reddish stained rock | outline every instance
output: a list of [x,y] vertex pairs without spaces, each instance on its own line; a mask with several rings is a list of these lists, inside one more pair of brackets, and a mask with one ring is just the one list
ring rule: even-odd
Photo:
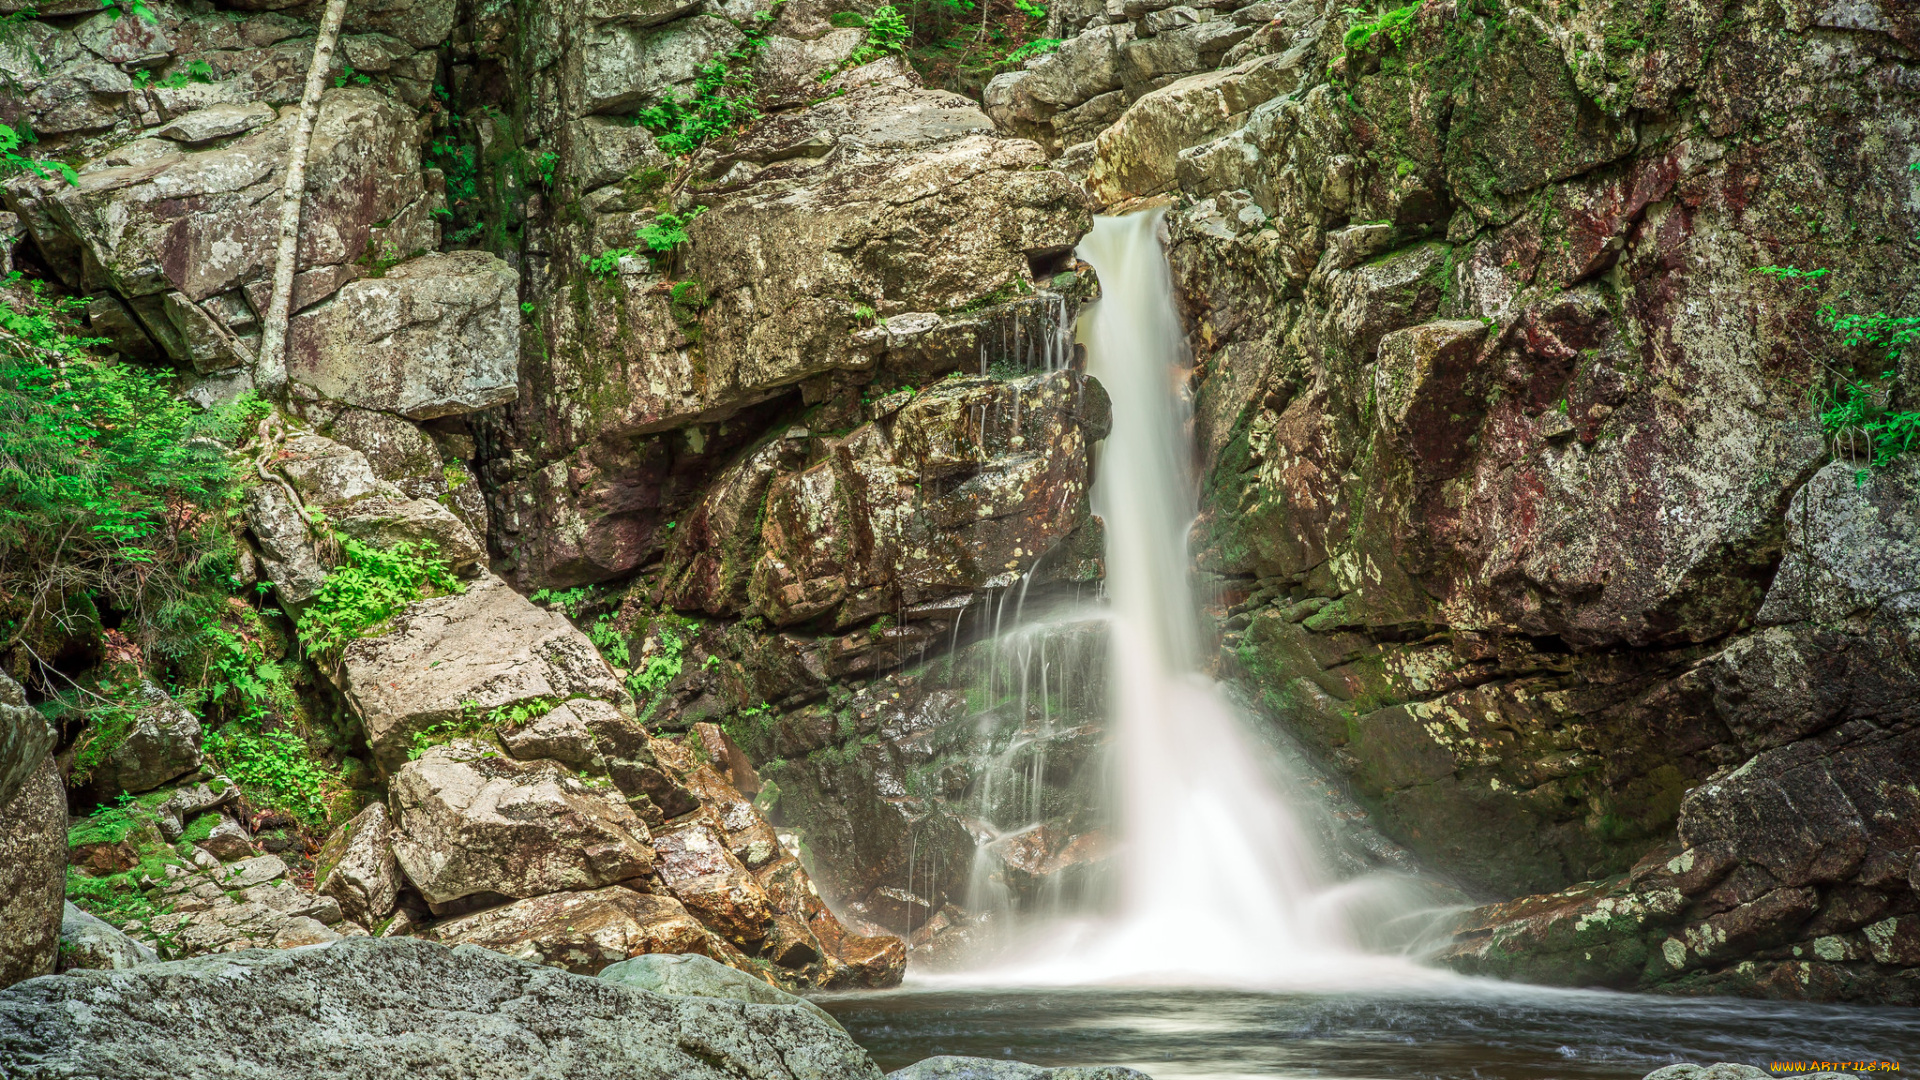
[[778,626],[826,616],[837,627],[958,592],[1009,584],[1085,521],[1091,443],[1106,434],[1108,410],[1103,390],[1076,372],[1060,372],[1005,382],[982,378],[950,378],[927,390],[886,421],[868,424],[829,444],[824,461],[774,481],[767,498],[762,554],[754,569],[750,593],[757,609]]
[[447,944],[475,944],[521,959],[593,975],[608,965],[635,956],[656,953],[698,953],[728,963],[728,950],[675,899],[617,886],[582,892],[562,892],[523,900],[437,923],[425,936]]

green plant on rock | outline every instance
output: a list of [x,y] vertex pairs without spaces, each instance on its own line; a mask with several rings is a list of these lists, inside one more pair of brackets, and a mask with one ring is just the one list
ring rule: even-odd
[[711,301],[703,284],[695,278],[675,283],[669,290],[669,313],[683,329],[691,330],[698,327],[700,315],[710,306]]
[[689,243],[690,239],[687,228],[693,220],[707,209],[703,206],[696,206],[683,215],[669,211],[657,214],[655,218],[639,227],[634,234],[656,261],[670,254],[681,245]]
[[889,4],[878,7],[865,20],[866,37],[850,56],[849,66],[861,66],[890,54],[902,52],[913,34],[903,13]]
[[235,584],[236,552],[229,525],[243,487],[242,461],[226,453],[265,406],[249,395],[209,413],[174,395],[180,378],[174,371],[149,369],[90,351],[100,341],[77,334],[72,320],[82,301],[51,298],[16,272],[0,281],[0,650],[100,630],[93,610],[104,605],[119,613],[120,631],[145,652],[191,654],[209,610],[223,604]]
[[656,103],[638,110],[632,122],[654,134],[661,149],[672,156],[686,156],[710,140],[731,135],[759,115],[752,103],[752,81],[750,71],[743,66],[737,69],[721,58],[713,58],[700,68],[690,93],[680,94],[669,91]]
[[204,749],[228,775],[245,789],[265,795],[267,804],[286,810],[305,823],[322,826],[327,820],[326,797],[330,787],[340,783],[337,773],[316,760],[306,741],[293,732],[284,730],[248,732],[239,725],[229,725],[209,734]]
[[77,184],[77,174],[71,166],[57,161],[41,161],[18,153],[19,147],[29,139],[22,132],[4,124],[0,124],[0,177],[16,175],[29,172],[43,179],[59,174],[70,185]]
[[1005,62],[1009,64],[1018,64],[1030,59],[1049,54],[1055,51],[1064,43],[1063,39],[1053,38],[1037,38],[1015,49],[1006,56]]
[[444,561],[436,557],[437,548],[430,541],[400,542],[383,549],[350,538],[336,537],[345,561],[332,571],[301,613],[295,629],[304,648],[318,663],[335,664],[349,641],[376,632],[410,602],[427,597],[460,592],[464,588]]
[[1375,36],[1385,36],[1395,48],[1403,47],[1410,38],[1415,28],[1415,21],[1420,5],[1416,3],[1391,10],[1373,21],[1356,23],[1347,30],[1343,38],[1343,47],[1350,54],[1364,50]]

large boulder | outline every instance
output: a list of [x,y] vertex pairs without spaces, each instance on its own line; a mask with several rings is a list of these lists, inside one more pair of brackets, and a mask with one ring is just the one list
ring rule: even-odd
[[[544,585],[575,585],[624,575],[672,539],[670,500],[694,464],[688,454],[716,455],[706,468],[721,468],[767,418],[728,420],[798,389],[810,403],[829,393],[832,378],[859,380],[887,363],[908,369],[897,381],[923,381],[977,361],[1005,324],[974,314],[1047,288],[1090,221],[1083,195],[1034,142],[993,135],[992,121],[965,97],[921,88],[896,61],[879,61],[839,76],[826,99],[805,110],[772,115],[698,155],[689,190],[706,209],[687,226],[690,244],[670,260],[624,259],[616,273],[571,285],[561,274],[532,284],[548,347],[527,362],[510,418],[514,445],[527,449],[502,482],[502,545],[517,558],[519,581]],[[585,220],[556,233],[556,263],[578,274],[580,260],[634,246],[634,231],[651,220],[660,173],[643,166],[635,176],[581,199]],[[699,425],[690,444],[678,435]]]
[[0,994],[0,1069],[21,1077],[87,1076],[115,1080],[194,1074],[303,1080],[342,1076],[442,1080],[507,1072],[513,1076],[606,1080],[643,1075],[712,1080],[748,1075],[777,1080],[879,1080],[879,1070],[845,1033],[802,1007],[656,995],[611,982],[520,962],[477,948],[454,948],[408,939],[354,939],[321,948],[194,959],[113,972],[79,972],[33,981]]
[[342,670],[346,697],[363,722],[378,766],[390,774],[407,761],[416,736],[438,725],[452,725],[507,707],[538,701],[554,704],[577,696],[622,701],[626,694],[591,642],[560,614],[535,606],[495,577],[483,576],[460,594],[416,602],[395,618],[390,633],[353,642],[344,652]]
[[516,392],[520,318],[517,274],[495,255],[478,251],[459,251],[411,258],[383,274],[344,285],[334,296],[293,318],[288,329],[288,377],[298,389],[324,399],[424,419],[476,411],[511,400]]
[[728,956],[726,947],[673,897],[646,894],[622,885],[588,891],[554,893],[480,911],[434,924],[426,936],[447,944],[474,944],[520,959],[590,975],[638,955],[713,952]]
[[64,903],[68,821],[65,789],[51,758],[43,756],[34,772],[0,812],[0,987],[54,971],[56,965]]
[[315,891],[338,902],[345,917],[371,929],[392,912],[404,881],[392,850],[392,824],[385,805],[375,801],[330,836],[315,858]]
[[[290,114],[229,144],[205,151],[184,151],[177,147],[138,163],[85,169],[74,186],[46,187],[44,214],[28,213],[27,218],[43,248],[61,241],[40,235],[50,225],[81,246],[115,293],[137,300],[175,292],[194,305],[266,278],[272,271],[277,219],[258,208],[281,190],[280,176],[295,118]],[[348,265],[384,240],[407,254],[417,247],[437,247],[437,230],[425,209],[428,197],[421,175],[417,135],[410,113],[398,102],[369,88],[351,87],[326,91],[314,130],[297,268]],[[154,322],[163,310],[136,302],[133,309],[163,346],[169,338]],[[413,207],[421,221],[408,236],[397,235],[392,225]]]
[[28,705],[21,685],[0,672],[0,806],[6,805],[37,770],[57,741],[57,732],[38,711]]
[[134,692],[140,703],[128,730],[120,735],[98,764],[94,765],[87,776],[90,787],[104,795],[146,792],[199,768],[202,760],[200,745],[202,730],[198,719],[153,683],[142,681]]
[[654,867],[647,828],[615,791],[593,788],[553,761],[519,762],[479,742],[462,741],[432,748],[399,770],[390,785],[394,824],[393,853],[408,880],[436,910],[468,896],[534,897],[565,890],[592,889],[645,877]]

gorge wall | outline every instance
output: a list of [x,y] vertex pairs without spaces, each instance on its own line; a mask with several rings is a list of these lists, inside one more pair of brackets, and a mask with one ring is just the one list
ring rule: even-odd
[[[1065,335],[1098,283],[1070,254],[1096,212],[1160,203],[1189,342],[1202,513],[1191,538],[1220,636],[1218,672],[1324,771],[1344,868],[1418,873],[1473,897],[1441,959],[1467,971],[1571,985],[1912,1002],[1920,968],[1920,745],[1910,603],[1920,576],[1920,467],[1897,453],[1875,465],[1865,423],[1909,409],[1920,243],[1920,19],[1896,0],[1442,0],[1357,14],[1329,1],[1054,3],[1055,50],[995,76],[978,100],[934,88],[857,25],[873,5],[806,0],[349,3],[341,59],[318,116],[289,335],[290,400],[238,447],[260,467],[239,521],[237,633],[287,667],[289,689],[248,722],[296,737],[328,771],[324,810],[297,823],[205,740],[215,721],[155,694],[108,753],[93,722],[0,707],[1,803],[51,757],[92,825],[120,793],[137,796],[125,828],[60,847],[40,814],[21,863],[114,883],[134,932],[180,954],[375,932],[469,941],[588,973],[636,951],[696,951],[794,986],[882,985],[959,953],[1008,912],[1095,893],[1109,848],[1099,784],[1104,648],[1097,626],[998,637],[1058,598],[1097,593],[1103,539],[1087,500],[1108,407]],[[59,0],[0,35],[0,121],[37,134],[32,153],[76,172],[16,170],[4,186],[19,265],[89,302],[86,331],[129,360],[180,368],[186,394],[209,407],[245,391],[266,301],[277,195],[319,5],[156,1],[145,17]],[[293,648],[292,625],[349,563],[345,539],[375,551],[429,540],[458,580],[328,652]],[[36,701],[62,690],[46,663],[128,685],[167,680],[99,618],[0,657]],[[749,87],[762,116],[690,143],[634,119],[712,97]],[[1850,384],[1866,388],[1858,423],[1818,419]]]

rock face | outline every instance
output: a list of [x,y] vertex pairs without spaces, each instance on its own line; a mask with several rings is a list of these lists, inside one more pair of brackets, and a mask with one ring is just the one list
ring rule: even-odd
[[[785,411],[820,400],[830,388],[879,381],[888,391],[980,363],[981,346],[1007,322],[982,313],[1048,286],[1088,221],[1083,197],[1032,142],[994,136],[989,118],[959,96],[922,89],[891,60],[844,75],[849,91],[801,111],[773,116],[700,157],[692,187],[707,210],[691,222],[685,262],[654,268],[636,258],[605,280],[535,282],[551,346],[531,364],[506,437],[533,456],[503,479],[498,517],[526,581],[562,585],[626,575],[667,544],[674,511],[699,473],[712,474],[774,417],[742,410]],[[633,198],[598,200],[592,226],[556,232],[568,264],[629,243],[630,233],[651,215]],[[658,436],[673,429],[699,433],[693,440]]]
[[[1740,31],[1690,15],[1612,39],[1584,12],[1429,2],[1404,25],[1357,32],[1327,4],[1287,5],[1265,34],[1266,54],[1150,89],[1093,144],[1087,185],[1100,202],[1168,194],[1169,255],[1196,362],[1196,431],[1205,492],[1193,550],[1218,589],[1224,669],[1343,778],[1389,836],[1495,904],[1466,918],[1453,961],[1469,969],[1555,983],[1907,1001],[1913,971],[1898,943],[1915,900],[1905,881],[1914,670],[1904,654],[1912,465],[1861,471],[1844,431],[1829,442],[1805,402],[1838,370],[1884,371],[1886,357],[1849,347],[1814,316],[1822,297],[1878,295],[1913,276],[1910,251],[1835,241],[1826,220],[1855,220],[1871,236],[1911,233],[1910,132],[1889,122],[1872,73],[1912,46],[1898,18],[1744,12]],[[1856,66],[1816,104],[1779,81],[1831,48]],[[1749,142],[1760,115],[1835,152]],[[1799,289],[1758,270],[1822,267],[1833,282]],[[1158,35],[1127,46],[1137,86]]]
[[54,971],[61,932],[68,818],[64,788],[51,759],[43,756],[39,765],[0,813],[0,987]]
[[[610,1078],[640,1074],[700,1078],[746,1075],[834,1080],[877,1080],[879,1071],[843,1031],[801,1007],[655,995],[610,982],[519,962],[479,948],[452,949],[420,941],[358,939],[314,949],[186,960],[114,972],[78,972],[31,982],[0,994],[0,1067],[24,1078],[85,1075],[111,1080],[195,1072],[256,1076],[456,1077],[509,1068],[517,1075]],[[249,1049],[243,1073],[234,1073],[234,1046]],[[201,1012],[224,1018],[212,1025],[195,1017]]]
[[288,327],[288,374],[303,393],[365,409],[393,412],[421,420],[476,411],[511,400],[515,393],[520,321],[517,306],[517,275],[494,255],[468,251],[423,256],[401,263],[380,277],[347,283],[332,298],[301,313]]

